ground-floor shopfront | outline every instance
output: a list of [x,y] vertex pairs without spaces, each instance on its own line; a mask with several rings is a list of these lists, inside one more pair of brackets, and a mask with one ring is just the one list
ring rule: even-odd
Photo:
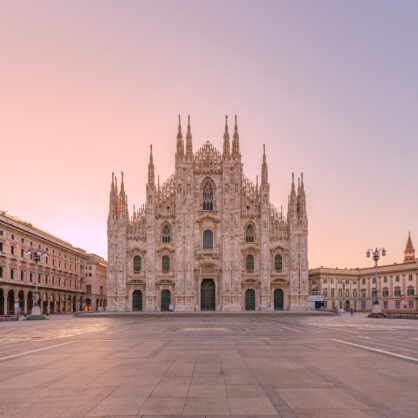
[[[67,313],[85,310],[85,298],[84,293],[73,291],[66,291],[38,288],[39,296],[39,303],[42,314]],[[33,287],[13,286],[0,284],[0,315],[30,314],[35,303],[35,291]]]

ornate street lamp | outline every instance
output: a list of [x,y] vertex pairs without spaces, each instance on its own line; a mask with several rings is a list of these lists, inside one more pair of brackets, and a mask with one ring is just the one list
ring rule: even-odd
[[38,263],[41,259],[41,257],[46,257],[47,253],[38,249],[36,250],[30,250],[26,251],[25,255],[32,255],[32,258],[35,263],[35,303],[33,309],[32,307],[32,312],[28,319],[33,320],[41,320],[46,319],[41,313],[39,302],[38,281]]
[[374,251],[371,249],[367,250],[366,257],[370,258],[371,254],[374,261],[375,261],[376,281],[376,295],[375,293],[376,298],[374,303],[373,304],[373,313],[376,314],[380,314],[382,313],[381,308],[379,304],[379,300],[378,295],[379,291],[378,284],[378,261],[380,258],[380,254],[383,258],[386,254],[386,250],[383,247],[379,249],[377,247]]

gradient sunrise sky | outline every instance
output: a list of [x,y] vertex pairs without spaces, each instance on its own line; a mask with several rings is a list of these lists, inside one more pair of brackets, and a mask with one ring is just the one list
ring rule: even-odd
[[261,168],[262,144],[266,144],[272,202],[286,212],[292,172],[304,172],[309,222],[309,266],[350,267],[371,265],[364,252],[371,246],[384,246],[389,250],[384,263],[401,262],[409,228],[414,242],[418,248],[418,158],[418,1],[310,1],[0,1],[0,209],[49,231],[92,253],[107,256],[106,224],[111,173],[123,170],[130,206],[144,203],[150,142],[153,146],[157,173],[163,182],[174,170],[177,116],[191,114],[194,152],[208,139],[221,150],[225,114],[238,114],[241,148],[245,174],[254,181]]

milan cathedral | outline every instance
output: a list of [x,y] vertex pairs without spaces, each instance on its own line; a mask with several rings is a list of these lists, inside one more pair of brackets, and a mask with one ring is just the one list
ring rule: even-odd
[[108,311],[246,311],[303,310],[307,308],[308,286],[308,269],[307,246],[308,225],[303,175],[298,180],[296,189],[293,173],[286,217],[271,204],[265,147],[263,151],[260,186],[257,180],[255,185],[244,175],[236,115],[233,136],[231,141],[226,117],[222,154],[208,141],[197,152],[193,152],[192,136],[189,116],[185,141],[179,115],[175,160],[175,172],[165,183],[156,185],[152,148],[149,161],[145,204],[129,214],[127,196],[124,189],[123,172],[119,192],[116,178],[112,175],[108,221],[108,276],[107,285]]

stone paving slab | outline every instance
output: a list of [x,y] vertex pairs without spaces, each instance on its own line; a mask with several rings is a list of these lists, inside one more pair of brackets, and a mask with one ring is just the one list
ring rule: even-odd
[[[102,318],[64,318],[36,323],[13,322],[0,324],[0,417],[127,417],[132,416],[167,417],[182,416],[199,417],[220,416],[266,417],[416,417],[418,408],[418,323],[402,320],[395,326],[362,317],[319,317],[283,316],[269,317],[239,314],[234,316],[217,315],[209,317],[189,316],[173,316]],[[366,347],[385,350],[389,355],[371,351]],[[343,343],[357,343],[365,348],[354,347]],[[409,360],[398,356],[407,355]]]

